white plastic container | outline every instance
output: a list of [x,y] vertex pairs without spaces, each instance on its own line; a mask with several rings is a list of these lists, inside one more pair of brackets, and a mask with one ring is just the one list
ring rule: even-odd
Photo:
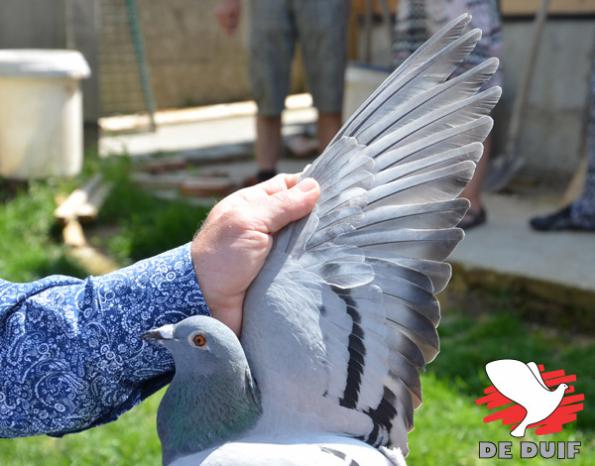
[[51,176],[71,176],[79,173],[82,165],[83,138],[82,125],[82,97],[80,87],[80,80],[90,75],[90,69],[80,52],[63,50],[0,50],[0,176],[15,179],[27,179]]

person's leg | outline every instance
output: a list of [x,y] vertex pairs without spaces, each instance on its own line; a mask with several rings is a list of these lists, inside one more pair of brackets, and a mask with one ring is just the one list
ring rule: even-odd
[[581,196],[569,205],[553,213],[542,216],[538,216],[530,219],[529,223],[534,230],[541,231],[577,230],[590,231],[595,231],[595,59],[592,64],[592,72],[590,88],[590,105],[589,118],[587,128],[587,142],[586,146],[588,161],[587,175]]
[[589,119],[587,129],[587,141],[586,146],[588,162],[587,171],[585,182],[581,196],[572,204],[572,218],[574,222],[591,230],[595,230],[595,59],[592,64],[592,68],[590,92],[590,104]]
[[[501,32],[501,18],[496,0],[487,0],[473,1],[467,0],[452,3],[446,16],[447,20],[455,17],[466,10],[470,12],[472,17],[470,27],[476,27],[482,29],[482,36],[479,42],[471,53],[457,69],[454,74],[455,76],[483,62],[488,58],[501,56],[502,39]],[[490,155],[492,148],[492,136],[490,135],[484,142],[484,153],[477,166],[474,176],[460,196],[469,199],[471,205],[469,210],[459,225],[462,229],[469,229],[485,223],[487,217],[482,201],[482,188],[489,162]],[[483,86],[481,90],[497,85],[501,86],[503,81],[502,70],[498,69],[491,79]]]
[[349,12],[349,2],[345,0],[327,0],[323,2],[318,0],[294,0],[293,4],[295,13],[296,24],[304,62],[308,87],[313,96],[314,104],[319,111],[318,124],[318,142],[319,150],[323,150],[332,139],[341,126],[341,118],[347,50],[347,24]]
[[257,181],[264,181],[276,174],[276,167],[282,147],[281,124],[281,116],[269,116],[257,115],[256,122],[256,144],[255,151],[258,170]]
[[341,127],[342,123],[342,117],[340,112],[319,112],[318,119],[317,133],[318,139],[318,146],[320,153],[327,146]]
[[492,140],[490,134],[484,142],[484,149],[482,157],[478,163],[473,177],[460,196],[469,200],[471,204],[469,209],[461,221],[458,226],[464,230],[468,230],[481,225],[487,221],[487,215],[482,203],[482,198],[481,198],[483,182],[487,169]]
[[590,144],[588,158],[588,167],[582,194],[572,205],[571,217],[576,224],[580,225],[589,230],[595,230],[595,121],[591,125]]
[[483,182],[487,170],[489,157],[492,143],[492,137],[490,134],[484,142],[484,149],[483,154],[477,166],[473,177],[459,197],[467,198],[470,201],[471,205],[469,210],[471,215],[478,212],[483,208],[481,195],[482,191]]
[[256,120],[256,144],[255,151],[258,173],[256,177],[247,181],[248,184],[264,180],[273,176],[276,172],[276,167],[282,148],[281,125],[281,114],[284,107],[284,102],[289,90],[291,63],[294,51],[295,29],[290,13],[289,0],[250,0],[249,67],[253,95],[258,107],[258,114]]

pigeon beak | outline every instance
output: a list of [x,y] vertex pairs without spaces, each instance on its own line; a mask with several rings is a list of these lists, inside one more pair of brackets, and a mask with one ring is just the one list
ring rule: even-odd
[[165,340],[173,340],[173,333],[174,327],[171,323],[158,328],[153,329],[148,331],[142,335],[142,339],[146,341],[155,342],[159,342]]

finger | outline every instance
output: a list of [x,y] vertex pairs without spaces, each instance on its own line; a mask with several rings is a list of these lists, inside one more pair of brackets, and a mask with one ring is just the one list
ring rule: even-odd
[[272,195],[278,192],[286,190],[293,187],[297,184],[299,178],[299,174],[279,174],[274,177],[255,186],[264,190],[268,195]]
[[300,219],[311,211],[316,203],[320,195],[320,189],[318,184],[313,178],[306,178],[289,189],[283,190],[271,195],[268,199],[267,205],[263,206],[264,212],[262,220],[265,227],[268,233],[275,233],[291,222]]

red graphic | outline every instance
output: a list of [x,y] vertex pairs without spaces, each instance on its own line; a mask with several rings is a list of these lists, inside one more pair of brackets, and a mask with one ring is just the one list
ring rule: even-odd
[[[564,425],[577,419],[577,413],[584,409],[584,394],[574,394],[575,389],[571,382],[576,382],[576,375],[566,375],[562,369],[544,373],[544,366],[540,363],[538,367],[545,384],[552,389],[563,383],[568,385],[561,403],[553,413],[541,421],[528,426],[529,429],[534,428],[537,435],[553,434],[562,431]],[[476,400],[476,405],[484,405],[491,410],[498,408],[505,407],[483,418],[484,423],[502,420],[503,425],[510,425],[514,427],[522,421],[526,414],[526,410],[501,394],[492,384],[484,390],[485,396]]]

